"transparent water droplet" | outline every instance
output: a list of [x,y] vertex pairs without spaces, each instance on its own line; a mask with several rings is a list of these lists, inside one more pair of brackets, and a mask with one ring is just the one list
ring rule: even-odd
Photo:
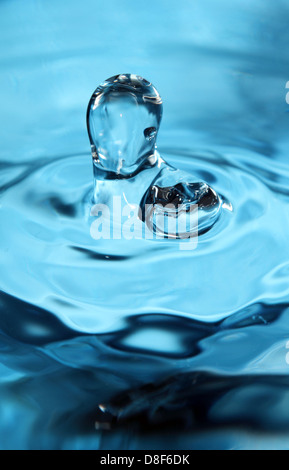
[[[122,194],[126,203],[140,206],[140,217],[153,233],[170,238],[187,238],[197,232],[202,233],[210,229],[221,215],[222,201],[218,194],[205,182],[194,181],[192,175],[174,168],[166,163],[157,152],[156,144],[157,136],[162,116],[162,100],[156,88],[148,81],[136,75],[130,74],[121,74],[108,79],[95,90],[88,105],[87,118],[88,132],[91,145],[94,169],[95,187],[95,200],[104,203],[111,200],[113,195]],[[197,206],[197,226],[192,221],[192,214],[196,213]],[[181,228],[176,228],[176,221]]]
[[155,140],[162,117],[162,101],[160,95],[151,83],[139,76],[130,74],[123,74],[108,79],[96,89],[89,102],[87,116],[88,131],[93,155],[94,165],[100,169],[111,173],[118,177],[129,177],[133,175],[146,165],[151,165],[156,149]]
[[[142,218],[153,232],[159,235],[169,238],[186,238],[206,232],[216,221],[220,214],[222,206],[221,200],[215,191],[205,183],[201,182],[190,182],[191,175],[168,166],[166,166],[155,180],[144,196],[141,203],[141,210]],[[164,223],[163,218],[172,219],[174,221]],[[193,212],[196,208],[198,212],[197,217]],[[180,219],[177,227],[176,225],[176,219]]]

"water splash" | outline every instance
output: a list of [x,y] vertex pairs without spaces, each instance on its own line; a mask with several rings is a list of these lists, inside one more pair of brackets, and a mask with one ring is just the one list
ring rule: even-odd
[[[0,195],[1,222],[0,363],[0,443],[1,449],[186,449],[287,448],[289,431],[288,404],[289,279],[289,231],[288,106],[284,98],[288,69],[286,56],[288,9],[285,1],[272,2],[211,2],[175,1],[175,8],[167,8],[167,1],[139,3],[113,0],[98,10],[98,24],[95,28],[94,2],[42,2],[0,1],[0,35],[7,46],[1,53],[1,128]],[[205,181],[234,204],[234,214],[224,211],[212,230],[200,237],[197,249],[190,253],[179,250],[179,243],[154,243],[143,240],[115,242],[91,239],[85,215],[91,207],[91,168],[83,124],[83,104],[92,79],[112,67],[131,67],[132,63],[146,75],[166,80],[167,119],[157,148],[168,163],[189,173],[192,181]],[[142,198],[152,182],[137,190],[133,178],[120,179],[117,191],[129,183]],[[154,129],[146,131],[146,140],[154,137]],[[69,5],[69,27],[64,24]],[[123,9],[129,10],[129,24]],[[153,170],[141,170],[142,177]],[[118,182],[112,179],[112,189]]]
[[[139,76],[130,74],[121,74],[108,79],[95,90],[88,105],[87,118],[88,132],[91,145],[94,169],[94,180],[95,184],[94,197],[95,202],[110,204],[113,196],[122,195],[127,203],[140,206],[140,217],[154,234],[171,238],[188,238],[196,234],[208,231],[215,223],[220,215],[222,207],[222,199],[206,182],[191,181],[195,179],[188,173],[174,168],[163,160],[157,150],[156,142],[163,111],[162,100],[157,90],[151,83]],[[192,223],[192,213],[198,207],[198,223]]]

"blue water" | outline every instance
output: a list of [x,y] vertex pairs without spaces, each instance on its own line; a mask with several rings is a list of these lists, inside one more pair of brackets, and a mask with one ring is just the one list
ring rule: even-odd
[[[289,332],[289,223],[288,106],[286,99],[289,66],[288,39],[289,6],[287,1],[213,0],[163,0],[142,2],[52,0],[0,1],[0,206],[1,212],[0,345],[0,449],[213,449],[288,448],[289,420],[289,366],[286,361]],[[232,204],[233,212],[226,211],[210,231],[200,236],[196,250],[184,251],[164,241],[93,240],[90,234],[90,193],[93,187],[91,156],[85,118],[88,101],[97,84],[118,73],[135,73],[148,79],[159,89],[165,106],[157,148],[168,163],[205,181]]]
[[[97,217],[92,224],[91,236],[97,240],[101,238],[110,239],[112,234],[114,239],[130,239],[137,237],[137,227],[139,233],[147,232],[152,239],[191,239],[210,230],[221,216],[222,209],[232,206],[228,201],[224,201],[207,183],[200,181],[189,172],[185,172],[166,163],[157,150],[157,139],[163,112],[163,103],[160,95],[152,83],[135,74],[120,74],[108,79],[95,90],[89,102],[87,113],[87,123],[93,163],[94,186],[91,199],[94,204],[90,214]],[[116,226],[122,227],[122,234],[116,236]],[[127,221],[123,221],[122,214],[128,216]],[[186,248],[193,248],[191,243]],[[172,248],[177,247],[174,242]]]

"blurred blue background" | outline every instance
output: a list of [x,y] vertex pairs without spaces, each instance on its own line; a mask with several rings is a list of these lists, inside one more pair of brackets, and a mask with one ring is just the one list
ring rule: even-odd
[[84,117],[88,100],[93,90],[105,79],[118,73],[136,73],[149,79],[159,90],[165,103],[163,127],[159,144],[182,146],[182,132],[191,134],[197,142],[205,142],[208,146],[220,140],[245,145],[252,141],[257,145],[274,144],[274,136],[282,134],[282,140],[287,138],[285,108],[285,84],[288,80],[288,2],[280,0],[273,3],[268,0],[235,0],[233,4],[226,0],[179,0],[164,0],[141,2],[111,0],[108,4],[98,1],[58,1],[26,0],[25,5],[19,0],[1,1],[1,84],[1,157],[14,160],[52,155],[55,147],[60,153],[75,153],[88,148]]

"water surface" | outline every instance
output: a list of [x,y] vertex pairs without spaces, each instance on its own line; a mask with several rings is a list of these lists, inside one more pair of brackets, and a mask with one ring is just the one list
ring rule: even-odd
[[[109,5],[90,0],[78,1],[2,0],[0,4],[1,51],[0,56],[0,207],[1,211],[0,346],[0,449],[185,449],[288,448],[289,412],[287,349],[289,308],[288,127],[288,106],[285,100],[289,58],[287,53],[289,8],[287,2],[248,1],[206,0],[191,2],[171,0],[140,3],[110,1]],[[164,100],[164,116],[157,148],[169,163],[206,181],[233,204],[233,212],[226,211],[211,231],[199,237],[197,250],[181,251],[178,245],[143,240],[127,241],[92,240],[89,195],[92,188],[92,165],[85,120],[86,106],[93,90],[107,77],[126,72],[138,74],[154,82]]]

